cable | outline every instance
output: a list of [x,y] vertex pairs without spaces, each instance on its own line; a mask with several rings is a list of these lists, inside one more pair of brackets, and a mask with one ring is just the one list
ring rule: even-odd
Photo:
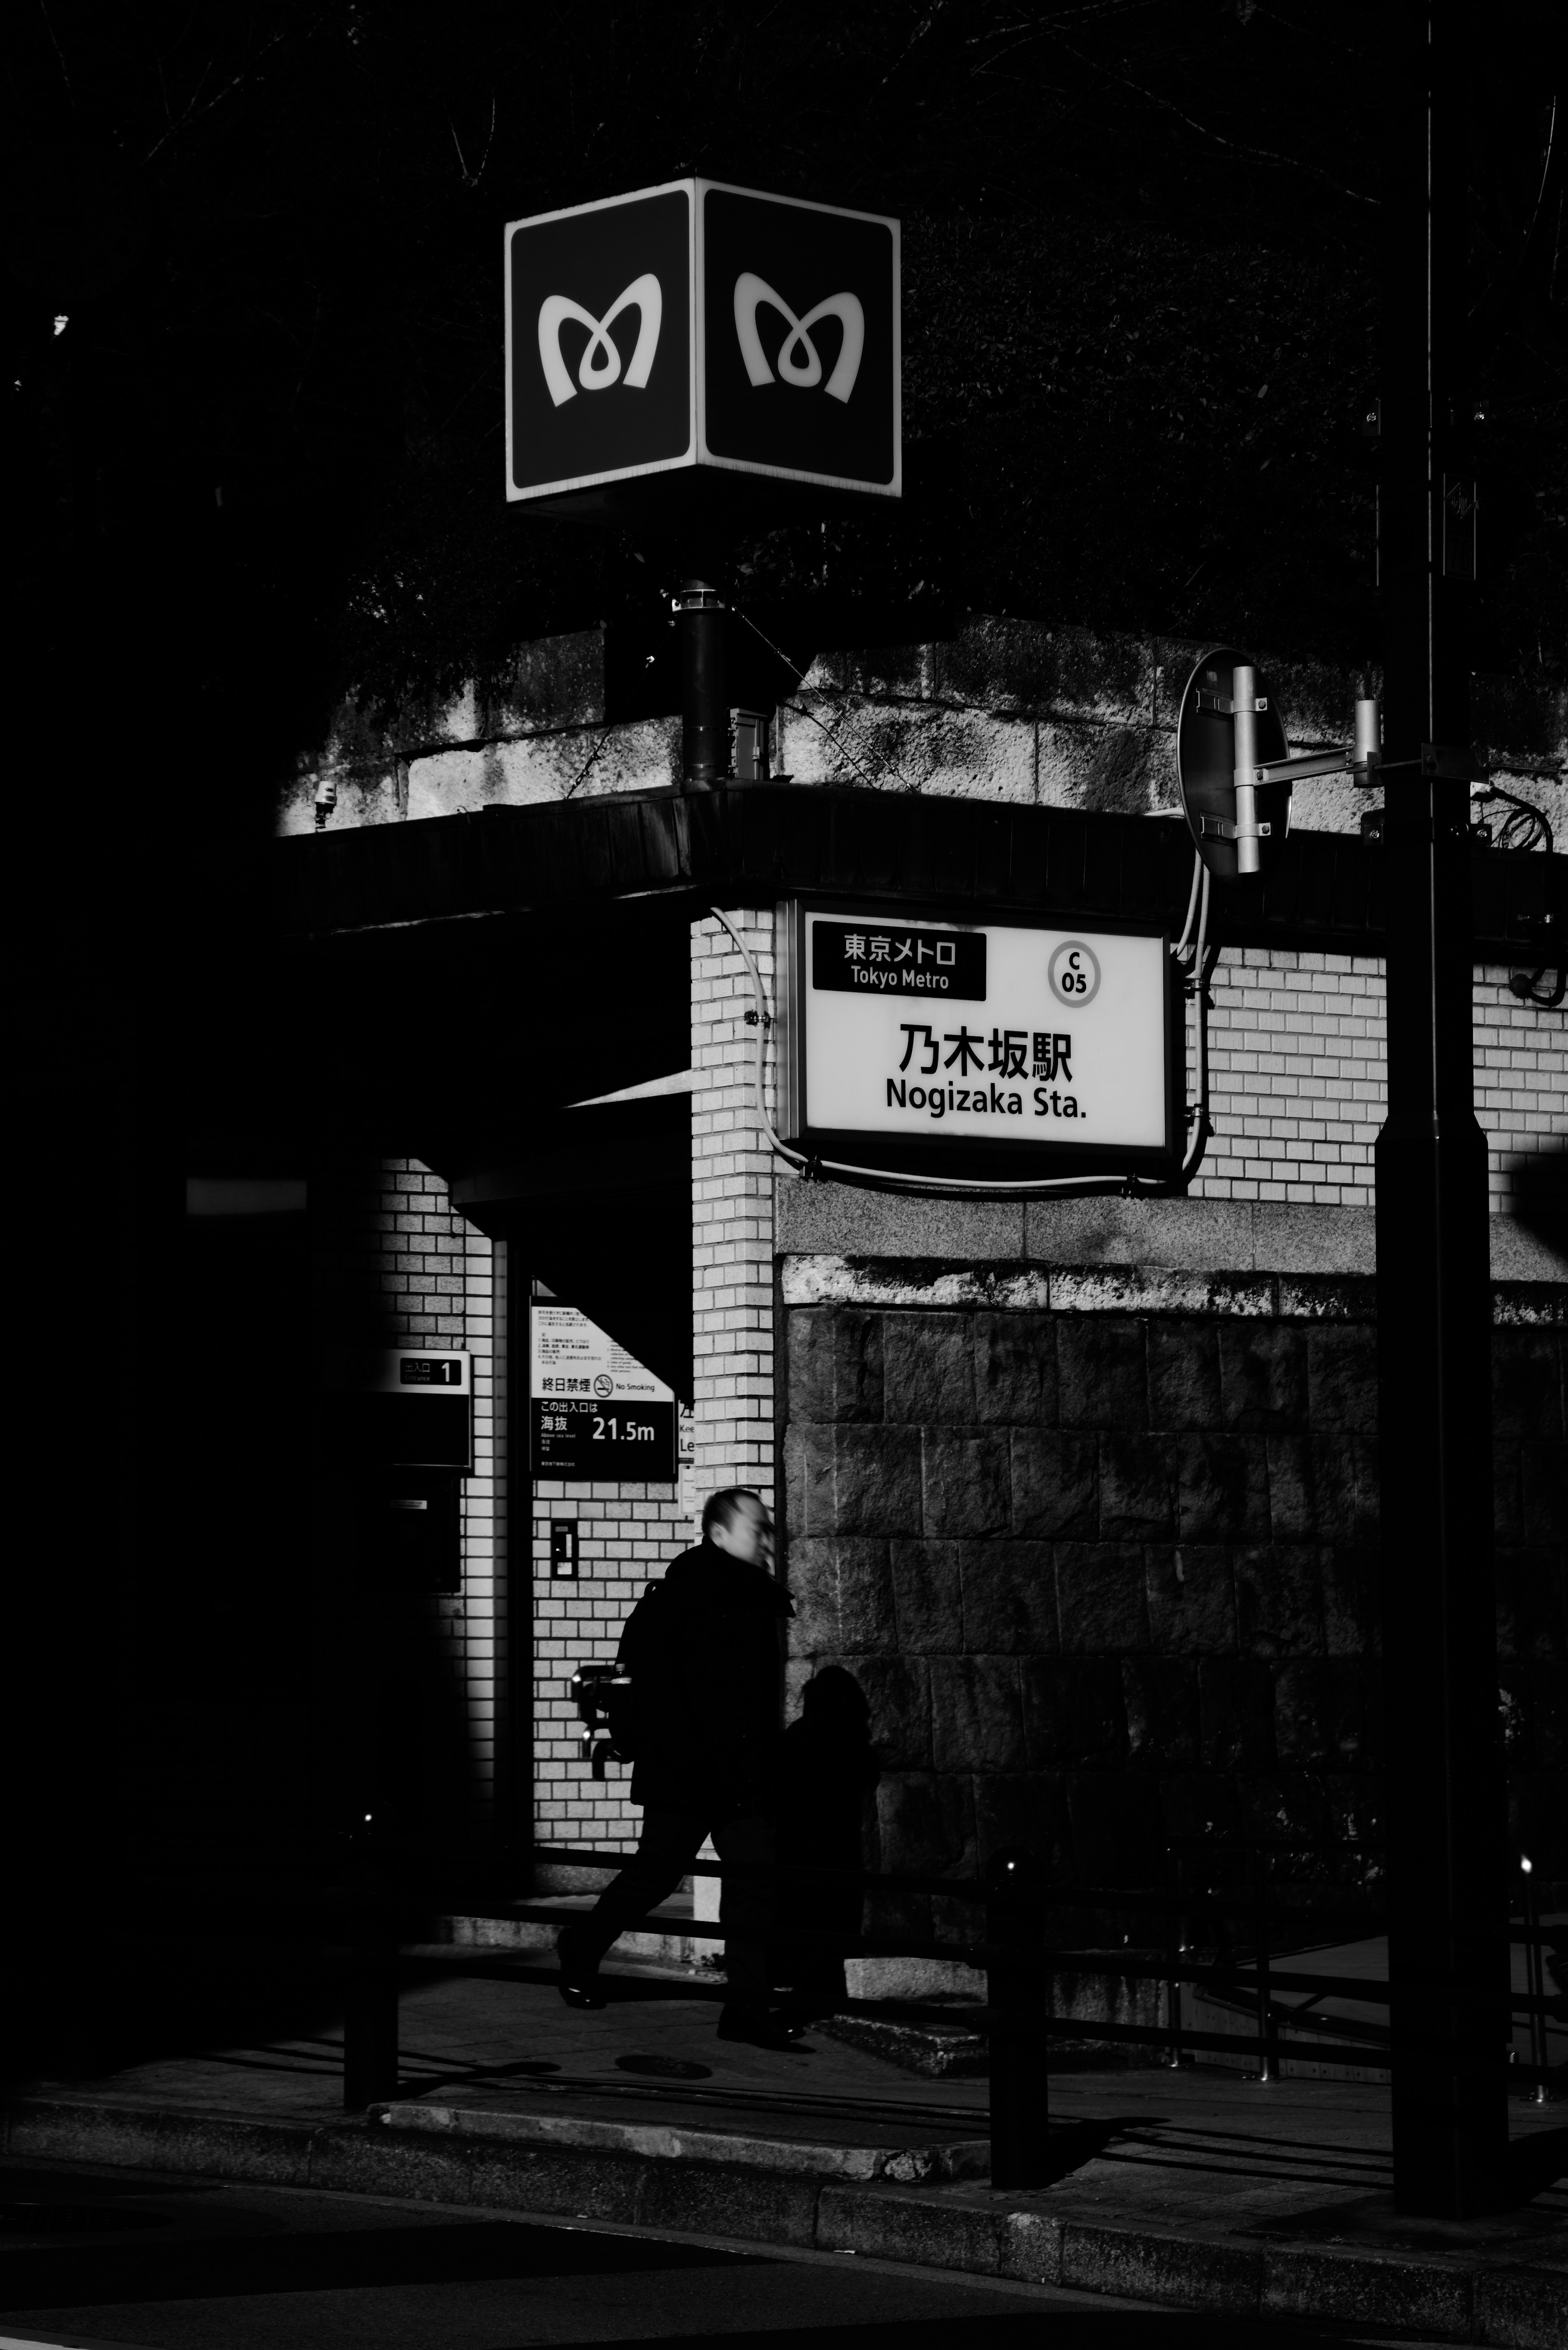
[[[1203,968],[1207,940],[1210,879],[1209,868],[1199,857],[1197,861],[1201,869],[1200,908],[1197,940],[1194,953],[1192,984],[1196,1000],[1196,1045],[1198,1095],[1193,1138],[1182,1162],[1181,1178],[1185,1183],[1195,1171],[1204,1155],[1209,1130],[1207,1043],[1207,987],[1213,966],[1212,962],[1207,973]],[[1194,886],[1197,889],[1199,877],[1195,871]],[[1191,910],[1189,903],[1188,922],[1190,927]],[[1212,951],[1217,962],[1218,948]]]
[[1194,913],[1199,902],[1200,885],[1204,885],[1204,902],[1207,907],[1207,872],[1200,853],[1195,850],[1191,888],[1181,936],[1171,950],[1178,958],[1187,951],[1191,934]]
[[[872,789],[879,788],[876,780],[842,744],[830,728],[804,705],[784,702],[780,705],[805,718],[824,733],[836,751]],[[807,672],[802,670],[761,629],[739,604],[732,603],[731,609],[796,679],[798,684],[804,684]],[[885,770],[896,777],[901,788],[912,794],[918,791],[891,760],[884,760]]]
[[[709,911],[720,921],[738,949],[751,978],[756,1000],[757,1050],[754,1069],[755,1104],[758,1121],[774,1152],[812,1177],[821,1171],[847,1175],[882,1190],[955,1197],[983,1195],[1044,1197],[1069,1191],[1084,1196],[1118,1192],[1141,1197],[1176,1196],[1174,1186],[1142,1182],[1135,1176],[1080,1177],[1002,1180],[927,1178],[810,1157],[794,1149],[780,1138],[766,1109],[764,1082],[766,1033],[771,1022],[763,986],[755,962],[742,937],[722,910],[712,906]],[[1198,1163],[1207,1127],[1206,1094],[1199,1113],[1197,1136],[1182,1170],[1183,1177]],[[1203,889],[1199,937],[1207,920],[1208,886]],[[1202,1008],[1200,996],[1199,1015],[1201,1034]]]

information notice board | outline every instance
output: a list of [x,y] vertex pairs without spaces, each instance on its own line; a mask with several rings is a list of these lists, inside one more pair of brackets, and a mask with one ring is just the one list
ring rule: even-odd
[[530,1419],[533,1475],[577,1482],[674,1482],[677,1475],[677,1409],[674,1392],[577,1309],[556,1303],[535,1303],[531,1309]]

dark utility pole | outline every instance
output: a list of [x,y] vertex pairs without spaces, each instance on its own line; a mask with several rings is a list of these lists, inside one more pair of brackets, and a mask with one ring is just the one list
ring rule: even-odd
[[683,737],[682,778],[686,790],[709,790],[722,784],[731,772],[730,734],[724,655],[725,610],[718,585],[723,570],[716,559],[691,563],[674,601],[680,631]]
[[1388,1115],[1376,1146],[1383,1630],[1386,1712],[1396,2201],[1407,2211],[1458,2219],[1497,2205],[1503,2186],[1508,2129],[1504,2064],[1509,2024],[1504,1787],[1499,1725],[1490,1489],[1490,1309],[1486,1144],[1473,1114],[1469,799],[1470,765],[1469,637],[1476,549],[1471,400],[1466,360],[1467,13],[1457,0],[1387,0],[1384,132],[1386,225],[1379,562],[1384,611]]

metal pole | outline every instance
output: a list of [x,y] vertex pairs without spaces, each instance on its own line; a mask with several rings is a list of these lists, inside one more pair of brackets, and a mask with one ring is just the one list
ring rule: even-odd
[[1260,871],[1260,850],[1257,830],[1255,770],[1257,764],[1256,671],[1251,666],[1239,666],[1232,670],[1232,682],[1236,848],[1239,877],[1254,876]]
[[[1543,2074],[1549,2063],[1543,1960],[1539,1925],[1539,1908],[1532,1863],[1526,1856],[1520,1860],[1524,1889],[1523,1912],[1525,1932],[1530,1939],[1526,1945],[1526,1979],[1533,2002],[1530,2019],[1530,2038],[1532,2064]],[[1553,2102],[1552,2089],[1543,2078],[1534,2084],[1531,2101],[1540,2106]]]
[[1048,2085],[1045,2047],[1038,2028],[1044,2018],[1044,1910],[1040,1897],[1040,1864],[1032,1853],[1011,1849],[995,1855],[987,1870],[986,1934],[989,1946],[987,1999],[992,2017],[989,2060],[992,2179],[993,2189],[1021,2189],[1049,2184]]
[[728,777],[731,764],[724,650],[725,607],[717,584],[722,567],[712,561],[692,565],[674,601],[680,631],[683,741],[682,776],[686,790],[715,788]]
[[1384,735],[1388,1111],[1376,1148],[1383,1648],[1386,1708],[1395,2196],[1400,2210],[1458,2220],[1496,2204],[1506,2170],[1507,1887],[1491,1555],[1489,1262],[1486,1145],[1473,1115],[1469,856],[1469,614],[1474,563],[1469,402],[1466,377],[1466,20],[1457,0],[1388,0],[1385,100],[1385,283],[1379,545],[1386,689]]

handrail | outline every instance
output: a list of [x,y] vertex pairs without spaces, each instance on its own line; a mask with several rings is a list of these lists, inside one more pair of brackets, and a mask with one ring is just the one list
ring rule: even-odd
[[[794,1893],[777,1929],[780,1941],[848,1956],[915,1956],[956,1960],[987,1975],[984,2002],[961,2012],[963,2024],[992,2040],[992,2184],[1017,2187],[1042,2183],[1046,2109],[1044,2052],[1050,2041],[1069,2038],[1162,2049],[1174,2065],[1199,2054],[1248,2054],[1261,2085],[1278,2081],[1293,2026],[1298,2056],[1384,2072],[1395,2062],[1386,2023],[1300,2011],[1280,2002],[1283,1994],[1346,1999],[1394,2010],[1398,1988],[1384,1979],[1281,1967],[1267,1928],[1285,1923],[1293,1933],[1329,1927],[1367,1939],[1386,1930],[1376,1913],[1267,1901],[1261,1894],[1184,1884],[1179,1855],[1168,1846],[1176,1880],[1164,1889],[1045,1887],[1030,1854],[997,1855],[985,1879],[864,1871],[805,1864],[692,1860],[687,1874],[722,1879],[763,1879]],[[395,2092],[397,2077],[396,1940],[389,1932],[389,1902],[366,1876],[360,1885],[361,1943],[349,1972],[345,2025],[345,2103],[354,2111]],[[985,1906],[984,1934],[978,1939],[905,1933],[850,1932],[809,1898],[809,1889],[914,1894]],[[1164,2023],[1101,2022],[1049,2014],[1051,1975],[1071,1970],[1166,1985]],[[1169,1929],[1163,1951],[1050,1948],[1044,1930],[1048,1908],[1163,1917]],[[1499,2059],[1481,2069],[1542,2088],[1562,2080],[1563,2067],[1547,2064],[1546,2019],[1568,2014],[1568,2001],[1544,1995],[1540,1968],[1532,1969],[1532,1990],[1506,1995],[1507,2012],[1531,2019],[1532,2064]],[[1254,2003],[1257,2025],[1251,2034],[1201,2030],[1182,2022],[1181,1985]],[[535,1865],[597,1872],[625,1865],[629,1851],[535,1844],[528,1856]],[[466,1903],[465,1915],[566,1923],[579,1919],[580,1909],[553,1908],[547,1895],[492,1907]],[[1196,1956],[1193,1928],[1238,1917],[1251,1921],[1255,1939],[1236,1949],[1221,1932],[1217,1958]],[[871,2011],[895,2020],[953,2026],[954,2010],[921,2002],[875,2002]],[[647,1924],[698,1941],[726,1939],[722,1922],[651,1912]],[[493,1970],[502,1956],[491,1946],[461,1956],[458,1946],[440,1962],[454,1970]],[[1494,1938],[1539,1949],[1563,1937],[1537,1925],[1531,1907],[1524,1929]],[[1420,2058],[1429,2044],[1400,2033],[1401,2054]]]

